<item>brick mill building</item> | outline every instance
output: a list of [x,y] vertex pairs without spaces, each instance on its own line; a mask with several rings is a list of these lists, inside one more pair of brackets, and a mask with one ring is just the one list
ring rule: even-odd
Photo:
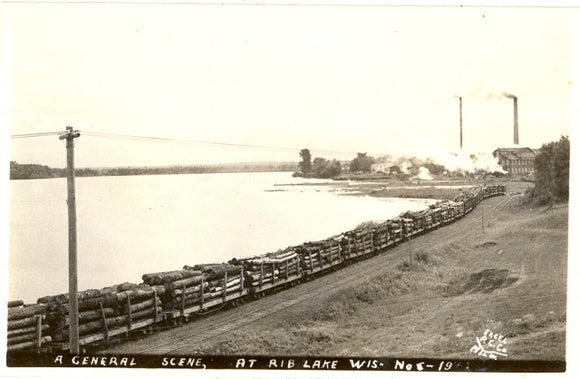
[[512,148],[499,148],[493,151],[493,155],[498,161],[501,167],[510,174],[522,175],[526,175],[534,170],[534,164],[535,152],[531,148],[523,147],[516,147]]

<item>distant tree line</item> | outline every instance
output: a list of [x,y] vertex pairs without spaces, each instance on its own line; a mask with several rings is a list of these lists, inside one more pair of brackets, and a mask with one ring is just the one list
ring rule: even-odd
[[[295,171],[297,167],[296,163],[292,162],[251,162],[249,163],[239,163],[204,165],[192,165],[157,167],[120,167],[98,168],[83,168],[75,169],[75,176],[81,177],[96,176],[120,176],[143,175],[161,175],[184,174],[215,173],[258,172],[264,172]],[[10,161],[10,180],[27,179],[34,179],[66,177],[66,169],[62,168],[52,168],[48,166],[36,164],[20,164],[14,161]]]
[[65,171],[63,170],[51,168],[47,166],[38,164],[20,164],[14,161],[10,161],[10,180],[25,179],[29,179],[52,178],[59,177],[63,176],[60,171]]
[[569,200],[569,179],[570,157],[570,142],[568,136],[562,136],[559,141],[543,144],[536,156],[534,162],[535,177],[536,177],[535,185],[532,190],[528,192],[529,196],[540,204],[545,204]]

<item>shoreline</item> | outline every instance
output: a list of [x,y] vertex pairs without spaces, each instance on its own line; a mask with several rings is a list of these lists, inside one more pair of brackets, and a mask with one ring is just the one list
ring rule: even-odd
[[275,184],[276,188],[301,186],[308,187],[327,187],[343,196],[365,196],[381,198],[391,198],[449,200],[462,193],[464,189],[467,189],[478,185],[487,184],[491,185],[500,184],[506,185],[508,192],[513,194],[524,193],[526,189],[532,187],[535,183],[514,179],[496,178],[480,179],[476,180],[471,178],[453,178],[445,179],[440,178],[429,181],[425,180],[406,181],[389,179],[373,180],[364,180],[364,179],[349,181],[341,180],[330,180],[326,182],[318,183],[283,183]]

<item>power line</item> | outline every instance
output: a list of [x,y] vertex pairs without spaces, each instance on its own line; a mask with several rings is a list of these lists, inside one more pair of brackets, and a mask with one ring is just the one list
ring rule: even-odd
[[[248,149],[257,149],[278,150],[295,152],[301,149],[298,148],[268,145],[246,144],[197,140],[167,138],[147,136],[123,134],[85,131],[81,131],[84,136],[89,136],[105,138],[121,139],[139,141],[162,143],[189,144],[214,146],[217,147],[223,147]],[[357,153],[346,151],[330,150],[312,149],[312,150],[325,153],[348,154],[355,154]]]
[[13,139],[26,138],[38,137],[56,135],[64,133],[60,131],[56,131],[55,132],[51,132],[31,133],[23,134],[11,135],[12,140]]
[[[202,145],[218,147],[245,149],[252,149],[275,150],[294,152],[301,150],[301,148],[296,148],[284,146],[249,144],[244,144],[238,143],[197,140],[169,138],[137,135],[89,131],[81,131],[84,136],[114,139],[130,140],[134,141],[189,145],[189,144],[198,145]],[[46,132],[11,135],[11,139],[17,139],[39,137],[55,135],[59,135],[63,132],[58,131],[54,132]],[[320,153],[343,154],[355,154],[358,152],[334,150],[316,149],[310,149]]]

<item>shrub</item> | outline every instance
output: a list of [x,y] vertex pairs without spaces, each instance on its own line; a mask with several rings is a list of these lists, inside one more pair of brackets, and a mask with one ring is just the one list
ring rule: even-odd
[[562,136],[559,141],[546,144],[542,146],[534,161],[536,180],[534,188],[526,194],[537,203],[541,205],[550,204],[557,201],[567,201],[569,197],[569,177],[570,155],[570,143],[568,137]]

